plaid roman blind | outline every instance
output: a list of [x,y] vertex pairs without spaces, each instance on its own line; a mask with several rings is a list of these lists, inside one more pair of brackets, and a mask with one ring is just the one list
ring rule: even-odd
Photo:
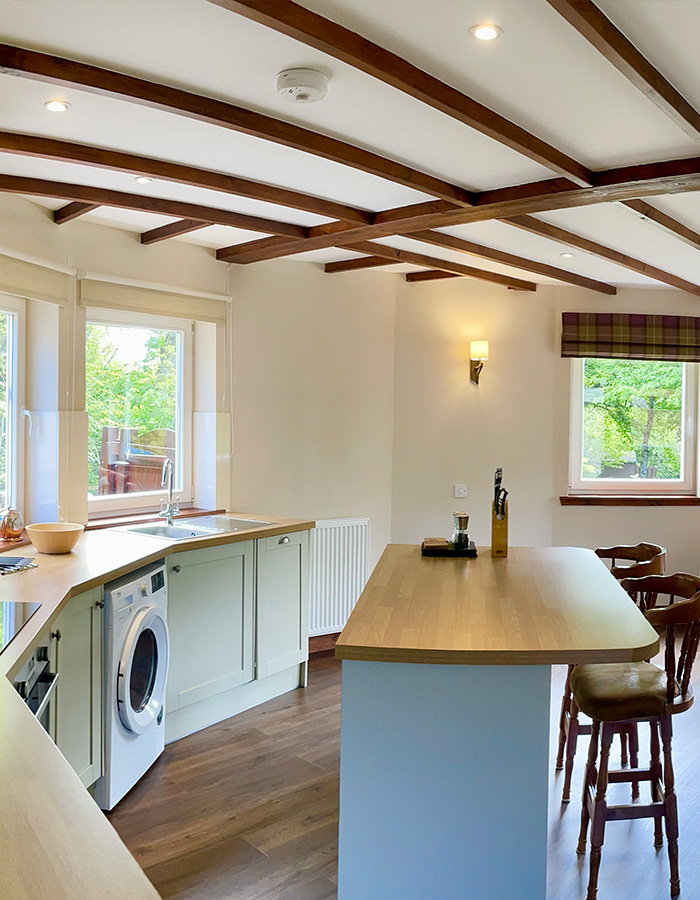
[[593,357],[700,362],[700,318],[685,316],[602,313],[586,313],[564,312],[562,322],[562,357]]

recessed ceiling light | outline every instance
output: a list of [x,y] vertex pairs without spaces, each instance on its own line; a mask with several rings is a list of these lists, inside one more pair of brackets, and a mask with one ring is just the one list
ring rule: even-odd
[[503,33],[501,28],[495,24],[487,23],[482,23],[472,26],[469,30],[473,37],[481,41],[492,41],[497,39],[502,36]]
[[44,103],[44,106],[48,111],[56,113],[65,112],[69,110],[72,105],[68,102],[60,99],[54,99]]
[[573,258],[575,254],[571,252],[562,252],[560,255],[564,258]]
[[154,179],[152,177],[144,176],[136,176],[135,179],[136,183],[144,185],[152,183]]

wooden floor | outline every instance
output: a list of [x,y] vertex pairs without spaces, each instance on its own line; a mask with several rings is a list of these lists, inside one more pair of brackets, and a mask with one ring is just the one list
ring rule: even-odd
[[[329,656],[311,662],[309,685],[167,747],[159,762],[109,816],[112,823],[166,900],[327,900],[336,897],[337,816],[339,740],[340,665]],[[669,896],[667,853],[654,851],[651,820],[609,823],[603,850],[599,900],[666,900]],[[700,744],[700,703],[676,720],[674,744],[680,812],[682,896],[688,900],[700,898],[700,784],[697,761]],[[587,739],[582,738],[577,758],[570,806],[560,805],[561,779],[551,767],[548,878],[548,900],[584,900],[588,858],[582,860],[574,853],[578,831],[580,786]],[[552,752],[556,737],[556,722],[565,668],[555,667],[552,688]],[[626,787],[618,784],[613,788],[626,803]],[[643,742],[641,760],[649,750]],[[425,898],[429,900],[456,900],[452,898]]]

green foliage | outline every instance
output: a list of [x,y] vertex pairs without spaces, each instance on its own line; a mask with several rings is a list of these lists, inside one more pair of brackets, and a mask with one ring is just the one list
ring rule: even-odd
[[582,477],[587,478],[616,477],[651,477],[677,479],[681,477],[683,364],[675,362],[599,359],[586,359],[584,366],[584,428]]
[[136,429],[141,434],[157,429],[175,429],[177,414],[177,334],[171,331],[147,330],[144,359],[129,363],[120,358],[118,346],[110,336],[109,326],[88,323],[86,346],[86,406],[88,414],[88,436],[89,492],[94,494],[98,493],[100,456],[102,447],[103,427],[108,426]]

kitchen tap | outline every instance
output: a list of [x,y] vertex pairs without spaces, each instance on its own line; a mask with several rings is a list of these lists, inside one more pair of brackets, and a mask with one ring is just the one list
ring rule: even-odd
[[170,458],[166,458],[163,464],[161,482],[161,487],[168,486],[168,497],[167,504],[164,505],[164,498],[161,499],[161,508],[159,514],[160,517],[165,518],[168,525],[173,525],[173,517],[179,513],[179,500],[173,501],[173,492],[174,470],[173,463]]

